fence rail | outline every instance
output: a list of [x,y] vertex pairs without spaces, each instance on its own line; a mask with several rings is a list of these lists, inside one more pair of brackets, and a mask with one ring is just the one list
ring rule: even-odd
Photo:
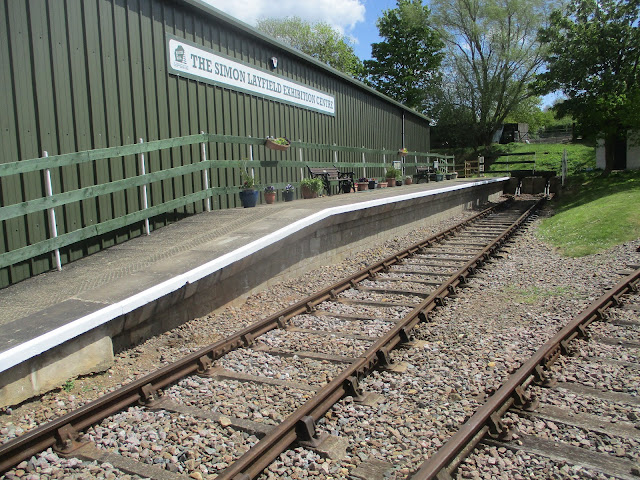
[[[47,176],[61,171],[62,167],[79,166],[92,162],[135,155],[139,156],[138,174],[122,179],[59,192],[48,192],[43,196],[16,203],[0,206],[0,223],[39,212],[59,210],[56,222],[64,222],[64,211],[60,208],[103,196],[137,189],[137,194],[144,197],[144,206],[136,211],[57,235],[54,228],[50,228],[47,239],[23,246],[0,254],[0,269],[55,251],[61,248],[141,222],[145,222],[145,231],[149,234],[148,219],[204,200],[210,209],[210,199],[217,195],[234,194],[242,191],[240,186],[209,186],[209,170],[231,168],[238,172],[244,168],[253,170],[261,167],[272,170],[268,176],[274,180],[264,184],[259,184],[254,187],[261,190],[268,184],[282,190],[288,182],[297,185],[306,173],[306,166],[322,166],[333,165],[366,175],[369,168],[369,177],[383,176],[385,167],[393,165],[398,158],[398,150],[377,149],[297,142],[291,142],[291,148],[297,150],[298,160],[254,160],[254,147],[264,148],[265,139],[259,138],[202,133],[200,134],[50,156],[44,153],[43,157],[0,164],[0,186],[2,180],[15,175],[36,174],[40,171]],[[159,182],[187,177],[199,172],[203,175],[202,189],[152,206],[146,204],[146,186]],[[145,168],[144,154],[179,147],[190,146],[200,144],[202,154],[200,161],[176,167],[163,169],[152,172]],[[244,145],[249,147],[249,160],[206,159],[206,147],[207,143]],[[409,152],[404,158],[400,158],[403,174],[410,174],[415,166],[432,165],[434,160],[453,165],[453,156],[425,152]],[[305,161],[303,152],[309,150],[327,152],[331,161]],[[299,169],[294,182],[278,177],[278,172],[287,167]],[[338,161],[338,152],[361,155],[362,162]],[[382,157],[382,161],[367,161],[367,156]]]

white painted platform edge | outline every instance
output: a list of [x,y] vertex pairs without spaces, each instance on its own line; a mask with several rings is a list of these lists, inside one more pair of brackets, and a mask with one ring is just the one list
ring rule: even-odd
[[341,206],[328,208],[297,221],[244,246],[182,274],[176,276],[130,297],[66,324],[42,335],[0,353],[0,372],[8,369],[112,320],[182,288],[186,284],[193,283],[284,238],[331,216],[388,204],[470,188],[506,180],[510,177],[499,177],[444,187],[438,189],[413,193]]

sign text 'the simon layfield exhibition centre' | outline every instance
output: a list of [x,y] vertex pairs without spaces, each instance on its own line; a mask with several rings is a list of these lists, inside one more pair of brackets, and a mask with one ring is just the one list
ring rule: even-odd
[[335,100],[333,96],[261,70],[216,54],[192,43],[167,34],[170,73],[221,86],[273,99],[331,115],[335,115]]

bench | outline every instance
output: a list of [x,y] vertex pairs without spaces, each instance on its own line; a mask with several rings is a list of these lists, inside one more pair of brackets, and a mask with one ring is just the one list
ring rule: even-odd
[[354,172],[340,172],[337,167],[333,166],[329,167],[311,167],[307,166],[309,173],[312,178],[321,178],[323,182],[326,191],[328,195],[331,195],[331,182],[337,183],[339,187],[339,192],[347,191],[350,192],[354,187]]
[[435,173],[432,168],[433,167],[427,166],[416,166],[416,171],[414,175],[413,175],[417,184],[420,183],[420,180],[426,179],[427,183],[430,181],[431,176]]

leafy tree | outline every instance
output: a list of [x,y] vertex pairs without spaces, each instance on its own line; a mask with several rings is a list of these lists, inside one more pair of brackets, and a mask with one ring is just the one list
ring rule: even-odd
[[[547,0],[432,0],[435,18],[438,23],[449,50],[445,67],[449,73],[444,75],[450,79],[444,86],[446,95],[458,110],[463,110],[474,118],[473,128],[468,133],[469,144],[475,147],[490,144],[494,134],[507,117],[519,104],[533,95],[527,87],[542,64],[542,56],[537,39],[537,32],[546,17]],[[440,115],[437,122],[447,121]]]
[[549,47],[546,56],[548,71],[539,75],[535,87],[541,94],[561,89],[567,99],[553,107],[559,116],[569,114],[574,117],[583,136],[604,135],[606,166],[604,174],[608,174],[614,167],[616,142],[625,136],[628,130],[640,128],[640,29],[638,22],[640,15],[640,0],[571,0],[564,10],[556,10],[552,13],[549,27],[540,31],[540,40]]
[[385,10],[377,22],[380,35],[385,41],[372,44],[372,60],[365,60],[366,83],[381,92],[411,108],[429,114],[434,88],[440,77],[439,68],[443,58],[444,45],[438,33],[432,28],[429,8],[422,5],[422,0],[397,0],[397,8]]
[[290,17],[286,18],[267,18],[257,21],[257,29],[320,61],[325,63],[338,70],[351,76],[358,77],[362,74],[362,62],[356,55],[349,39],[331,27],[328,23],[320,22],[313,24],[305,21],[298,17]]

